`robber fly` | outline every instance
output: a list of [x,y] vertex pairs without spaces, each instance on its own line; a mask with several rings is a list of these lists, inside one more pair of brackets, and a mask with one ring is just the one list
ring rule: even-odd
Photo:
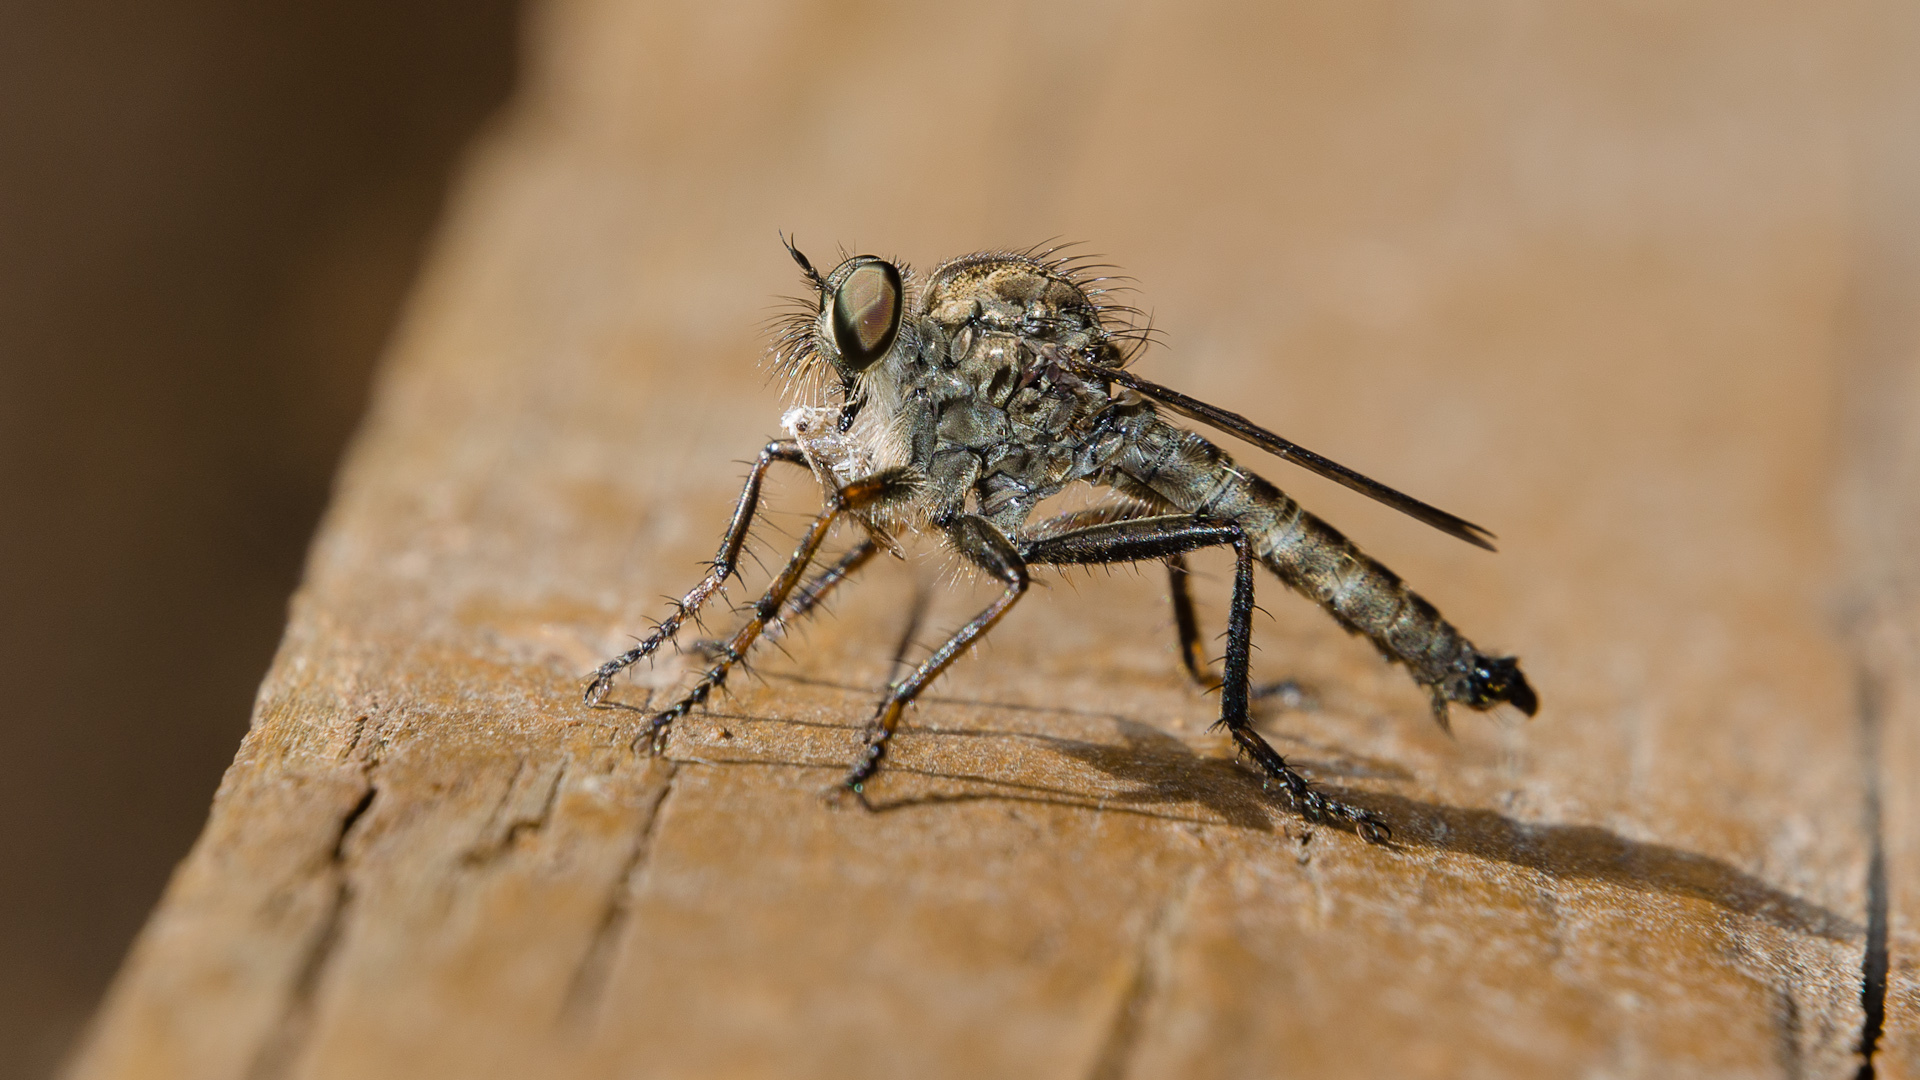
[[[1370,813],[1323,796],[1276,752],[1249,722],[1249,660],[1256,560],[1407,671],[1430,695],[1434,718],[1445,728],[1450,702],[1485,711],[1505,701],[1532,716],[1538,701],[1514,658],[1485,655],[1395,575],[1298,503],[1169,415],[1212,426],[1386,504],[1467,542],[1492,550],[1488,531],[1344,468],[1225,410],[1148,381],[1125,369],[1143,336],[1083,262],[1035,251],[980,253],[945,262],[921,286],[907,268],[869,254],[847,258],[825,276],[788,240],[786,246],[813,291],[776,337],[774,360],[801,388],[801,403],[782,417],[787,437],[767,444],[753,465],[711,569],[644,641],[596,669],[584,697],[600,706],[616,674],[668,644],[733,575],[760,501],[763,477],[775,463],[805,467],[820,481],[825,505],[737,632],[709,649],[714,662],[676,703],[649,716],[647,736],[658,753],[670,724],[707,700],[758,639],[812,610],[826,593],[903,534],[929,531],[1004,587],[999,597],[884,692],[843,788],[857,795],[880,768],[907,705],[1008,612],[1028,589],[1032,567],[1163,561],[1169,569],[1183,664],[1195,680],[1221,691],[1220,722],[1243,752],[1311,818],[1342,818],[1371,840],[1385,839],[1386,825]],[[1190,601],[1184,555],[1214,545],[1234,549],[1236,562],[1223,677],[1209,675]],[[1092,509],[1031,522],[1041,501],[1080,482],[1100,486],[1110,497]],[[845,556],[807,576],[831,530],[844,517],[866,534]]]

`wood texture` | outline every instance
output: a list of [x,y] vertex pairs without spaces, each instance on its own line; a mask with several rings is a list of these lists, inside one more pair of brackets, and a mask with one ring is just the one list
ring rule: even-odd
[[[1913,606],[1879,584],[1901,566],[1904,431],[1914,337],[1900,305],[1863,289],[1862,232],[1911,196],[1863,197],[1864,145],[1900,145],[1891,59],[1867,10],[1701,5],[1682,10],[1437,5],[1248,7],[687,5],[578,0],[536,10],[523,96],[474,158],[321,533],[256,716],[198,842],[136,947],[72,1072],[75,1077],[880,1076],[1838,1076],[1857,1065],[1874,791],[1889,822],[1913,809]],[[1481,644],[1520,653],[1545,705],[1530,725],[1462,715],[1448,740],[1406,678],[1265,576],[1257,675],[1302,679],[1316,706],[1269,710],[1264,729],[1326,785],[1393,823],[1391,849],[1298,821],[1207,731],[1216,704],[1184,683],[1157,573],[1050,578],[912,714],[870,813],[825,807],[921,588],[934,597],[921,647],[985,601],[936,551],[878,566],[657,757],[635,752],[628,717],[579,707],[580,680],[692,581],[781,402],[754,361],[768,296],[798,290],[775,228],[829,263],[836,241],[925,264],[974,248],[1083,236],[1126,266],[1170,341],[1139,369],[1499,532],[1498,557],[1444,538],[1323,482],[1241,454],[1398,569]],[[1888,826],[1895,964],[1881,1075],[1916,1075],[1912,831]],[[817,494],[789,476],[757,546],[770,563]],[[1227,565],[1201,561],[1205,618],[1221,627]],[[632,701],[682,674],[671,662],[622,689]]]

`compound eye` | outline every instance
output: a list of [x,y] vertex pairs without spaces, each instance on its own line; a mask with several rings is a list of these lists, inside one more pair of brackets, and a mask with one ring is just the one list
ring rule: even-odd
[[832,303],[831,327],[835,345],[840,355],[840,366],[849,373],[864,371],[888,352],[896,338],[902,315],[902,283],[899,271],[890,263],[876,259],[858,264],[846,276],[835,291]]

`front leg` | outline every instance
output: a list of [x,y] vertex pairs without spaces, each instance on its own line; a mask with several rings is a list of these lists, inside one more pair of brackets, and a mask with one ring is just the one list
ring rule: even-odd
[[1096,525],[1032,541],[1020,553],[1029,564],[1101,564],[1174,558],[1204,547],[1232,545],[1236,554],[1235,584],[1229,622],[1227,648],[1221,690],[1221,724],[1268,777],[1280,781],[1292,799],[1310,818],[1337,817],[1352,822],[1364,838],[1374,842],[1386,839],[1390,832],[1384,822],[1370,812],[1329,799],[1316,790],[1253,728],[1249,714],[1250,686],[1251,618],[1254,607],[1253,555],[1250,541],[1238,524],[1207,522],[1187,515],[1173,515]]
[[780,462],[805,467],[807,463],[796,442],[779,439],[767,444],[752,467],[723,540],[707,574],[674,608],[647,638],[633,648],[601,665],[595,672],[584,691],[584,700],[589,706],[600,707],[614,677],[621,671],[649,655],[674,638],[687,620],[694,617],[734,572],[759,503],[763,478],[771,463]]
[[[701,675],[692,688],[673,705],[650,718],[647,734],[654,754],[662,751],[669,726],[707,700],[714,690],[722,687],[730,674],[787,603],[836,522],[845,514],[859,512],[901,492],[904,479],[899,473],[888,473],[850,484],[830,494],[827,507],[816,518],[790,558],[752,608],[748,619],[720,649],[712,666]],[[834,569],[844,572],[849,559]],[[852,562],[856,568],[864,559]]]

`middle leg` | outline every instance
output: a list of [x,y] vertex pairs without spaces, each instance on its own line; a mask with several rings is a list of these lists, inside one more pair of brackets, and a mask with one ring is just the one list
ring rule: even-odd
[[[1211,692],[1220,689],[1221,681],[1213,672],[1202,640],[1190,586],[1190,572],[1183,554],[1173,554],[1165,558],[1169,576],[1169,593],[1174,615],[1181,663],[1193,682],[1203,690]],[[1048,539],[1082,530],[1090,526],[1167,516],[1174,507],[1158,502],[1137,501],[1068,512],[1037,524],[1029,535],[1034,540]],[[1298,689],[1290,682],[1254,690],[1256,698]]]
[[1029,574],[1017,549],[1001,531],[983,518],[971,515],[960,517],[947,531],[950,543],[973,563],[998,577],[1005,584],[1003,594],[938,648],[908,676],[892,685],[871,722],[862,755],[842,783],[841,789],[861,796],[864,785],[878,770],[907,705],[1006,613],[1028,588]]
[[880,548],[871,538],[861,541],[831,566],[819,572],[796,590],[786,608],[768,624],[763,633],[765,640],[774,641],[785,635],[787,629],[819,607],[827,595],[872,559]]
[[[831,566],[820,570],[795,589],[781,612],[768,621],[760,633],[760,640],[771,643],[777,642],[798,622],[820,608],[826,597],[872,559],[880,548],[870,537],[852,548]],[[694,644],[693,649],[711,659],[724,656],[729,643],[716,639],[706,639]]]

